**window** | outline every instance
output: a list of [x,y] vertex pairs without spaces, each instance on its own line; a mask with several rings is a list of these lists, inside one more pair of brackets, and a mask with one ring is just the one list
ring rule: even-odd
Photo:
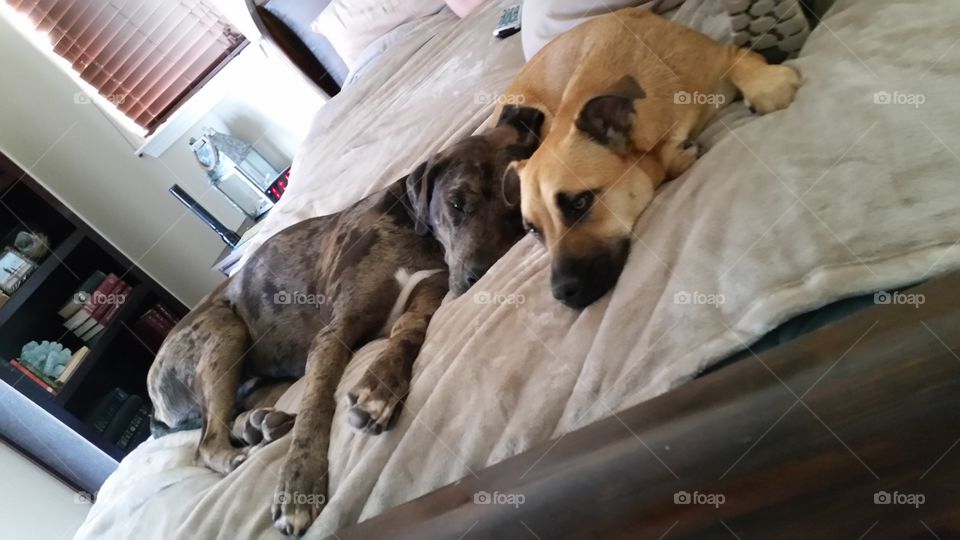
[[224,21],[208,0],[5,0],[8,4],[27,16],[37,30],[49,36],[54,51],[69,62],[77,73],[130,119],[150,133],[198,88],[241,50],[247,43],[243,36]]

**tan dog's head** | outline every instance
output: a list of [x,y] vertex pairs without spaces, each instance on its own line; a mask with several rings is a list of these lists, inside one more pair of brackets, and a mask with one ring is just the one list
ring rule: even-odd
[[626,77],[607,93],[588,99],[582,106],[573,122],[554,124],[541,146],[529,159],[514,163],[507,172],[521,187],[521,208],[526,228],[546,246],[552,258],[551,284],[554,297],[565,304],[578,309],[590,305],[614,286],[625,264],[630,247],[633,225],[652,199],[655,187],[665,174],[659,160],[638,150],[632,138],[635,115],[633,102],[644,97],[644,92],[632,78]]

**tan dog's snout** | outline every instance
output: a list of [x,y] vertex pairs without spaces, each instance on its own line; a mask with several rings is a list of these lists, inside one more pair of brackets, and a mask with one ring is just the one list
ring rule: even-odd
[[615,285],[625,265],[630,248],[630,240],[625,238],[589,253],[556,253],[551,266],[551,285],[553,296],[565,305],[577,309],[581,309],[591,304],[601,297]]

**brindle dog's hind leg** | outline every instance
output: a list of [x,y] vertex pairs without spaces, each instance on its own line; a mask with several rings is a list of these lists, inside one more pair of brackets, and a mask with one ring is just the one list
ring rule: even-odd
[[203,422],[201,440],[198,447],[198,454],[202,463],[222,474],[230,473],[247,458],[246,450],[231,445],[231,429],[237,392],[244,372],[244,355],[248,350],[250,339],[247,327],[224,300],[211,307],[201,322],[200,334],[206,333],[207,338],[195,344],[200,350],[197,368],[197,385],[199,390]]
[[351,407],[349,417],[351,425],[368,433],[378,434],[393,427],[408,391],[414,362],[424,341],[428,324],[448,290],[448,274],[444,272],[428,277],[416,287],[407,309],[393,325],[387,346],[370,366],[364,376],[348,395]]

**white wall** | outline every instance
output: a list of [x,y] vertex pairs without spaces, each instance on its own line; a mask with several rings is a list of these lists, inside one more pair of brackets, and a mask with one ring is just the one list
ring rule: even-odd
[[2,476],[0,483],[0,522],[2,526],[1,536],[6,539],[25,539],[66,540],[71,539],[89,511],[91,505],[86,499],[5,444],[0,443],[0,469]]
[[135,157],[134,152],[143,140],[121,127],[93,103],[76,103],[75,96],[81,89],[72,77],[55,63],[0,10],[0,149],[129,257],[188,305],[192,305],[224,278],[210,267],[224,246],[217,236],[166,191],[177,182],[229,227],[236,227],[243,217],[209,185],[185,142],[206,124],[254,142],[277,167],[288,165],[321,99],[298,76],[273,60],[269,62],[254,43],[242,53],[247,75],[229,95],[160,158]]

